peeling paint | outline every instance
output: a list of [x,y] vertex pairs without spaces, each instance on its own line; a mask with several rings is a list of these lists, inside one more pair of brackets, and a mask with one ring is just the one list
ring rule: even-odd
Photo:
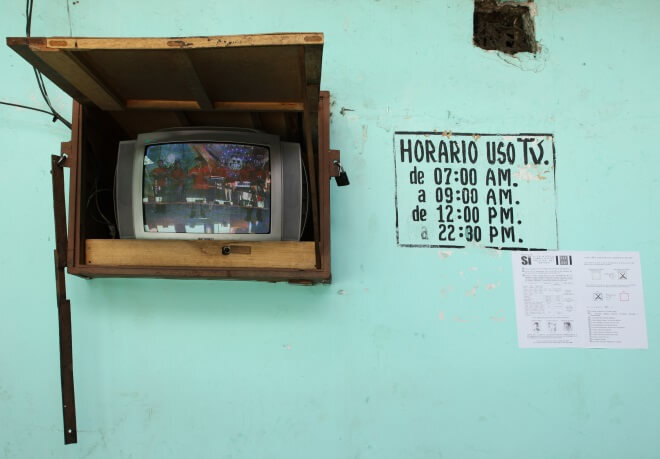
[[477,243],[472,243],[468,246],[473,249],[477,249],[481,252],[483,252],[487,255],[496,258],[500,258],[502,255],[502,250],[497,249],[493,248],[484,247],[484,246]]
[[506,318],[503,314],[504,314],[504,309],[499,309],[494,315],[489,317],[489,319],[492,321],[499,322],[503,322],[507,319]]
[[440,259],[445,259],[451,256],[454,253],[450,250],[438,250],[437,254]]
[[496,57],[507,64],[525,71],[529,71],[535,73],[539,73],[544,70],[548,58],[548,54],[541,45],[541,44],[537,42],[537,53],[519,53],[515,55],[511,55],[498,51],[489,51],[489,53],[493,53]]
[[538,9],[534,1],[531,1],[524,4],[527,5],[529,9],[530,15],[532,17],[536,17],[538,14]]
[[546,180],[546,176],[542,175],[538,170],[538,165],[526,165],[520,167],[517,171],[513,173],[513,177],[519,180],[525,181],[529,182],[536,181]]
[[343,289],[341,289],[337,291],[337,294],[340,295],[345,295],[347,292]]
[[445,320],[445,317],[443,312],[441,310],[438,314],[438,318],[441,320]]
[[441,288],[440,291],[440,298],[443,298],[449,295],[454,289],[453,285],[450,285],[445,288]]
[[466,296],[476,296],[477,291],[479,287],[479,284],[477,284],[471,289],[466,292]]
[[490,283],[485,286],[486,291],[487,290],[491,290],[495,289],[500,285],[498,284]]
[[497,311],[497,315],[491,316],[490,315],[490,320],[492,320],[494,322],[504,322],[506,319],[507,318],[502,315],[501,316],[501,311]]
[[185,40],[171,40],[167,41],[167,46],[172,47],[183,48],[187,48],[193,46],[193,43],[184,41]]
[[464,323],[468,323],[473,321],[469,319],[464,319],[458,316],[456,316],[451,319],[455,322]]

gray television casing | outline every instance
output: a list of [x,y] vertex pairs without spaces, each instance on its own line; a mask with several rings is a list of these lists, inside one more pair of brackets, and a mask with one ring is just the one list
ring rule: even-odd
[[[167,129],[138,135],[136,140],[120,142],[115,175],[115,211],[120,239],[206,239],[252,241],[300,240],[303,193],[303,170],[300,145],[298,143],[282,142],[278,136],[251,129],[203,127]],[[143,199],[143,187],[144,157],[147,146],[153,145],[184,142],[209,143],[216,142],[255,145],[267,147],[270,153],[271,179],[271,198],[270,233],[265,234],[197,233],[184,233],[150,232],[144,230]]]

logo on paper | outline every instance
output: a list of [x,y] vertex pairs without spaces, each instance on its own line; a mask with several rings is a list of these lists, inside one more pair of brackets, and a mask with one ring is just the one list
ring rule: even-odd
[[558,256],[556,256],[556,265],[572,265],[572,256],[562,255]]

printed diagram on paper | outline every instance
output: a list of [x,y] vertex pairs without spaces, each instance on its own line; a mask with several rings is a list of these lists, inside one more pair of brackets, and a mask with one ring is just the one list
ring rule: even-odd
[[519,345],[525,347],[644,348],[648,348],[640,259],[638,252],[562,252],[514,252],[512,256]]

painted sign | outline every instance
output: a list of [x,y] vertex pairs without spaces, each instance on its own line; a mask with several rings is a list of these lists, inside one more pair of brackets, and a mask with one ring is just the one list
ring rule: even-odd
[[396,132],[394,136],[396,229],[398,246],[406,247],[464,247],[469,244],[505,249],[557,249],[557,237],[554,140],[552,134],[456,134],[449,132]]

